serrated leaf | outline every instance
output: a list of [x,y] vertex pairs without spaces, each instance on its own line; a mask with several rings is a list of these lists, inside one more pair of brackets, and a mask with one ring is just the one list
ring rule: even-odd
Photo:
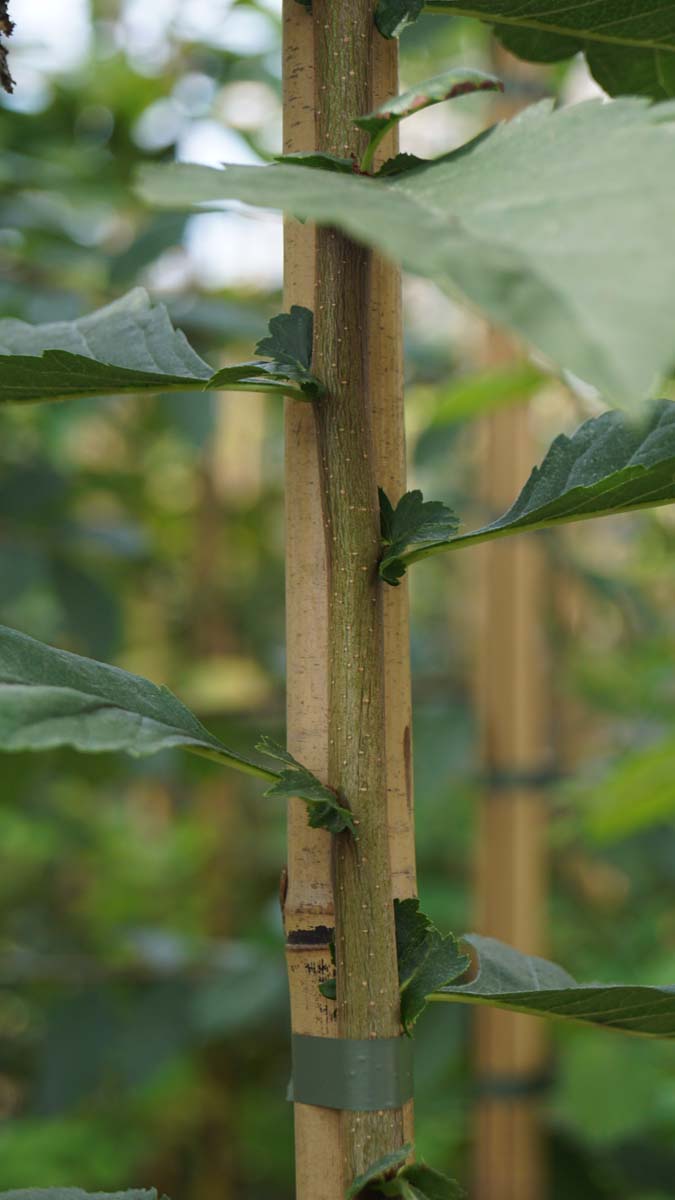
[[382,1190],[382,1194],[388,1196],[400,1195],[405,1200],[464,1200],[466,1194],[456,1181],[423,1163],[414,1163],[402,1169],[392,1181],[388,1182]]
[[400,152],[393,157],[385,161],[376,173],[378,177],[383,177],[402,174],[410,170],[429,165],[429,160],[423,159],[416,155],[406,152]]
[[[83,318],[34,326],[15,319],[0,320],[0,403],[18,403],[112,394],[187,391],[218,388],[273,391],[308,399],[319,389],[307,368],[280,361],[243,363],[215,371],[193,351],[183,333],[174,329],[164,305],[153,303],[143,288],[136,288],[123,297]],[[282,316],[297,330],[296,340],[306,339],[309,324],[311,356],[311,313],[303,308]]]
[[339,802],[337,795],[330,788],[323,784],[284,748],[267,737],[262,737],[256,748],[263,753],[287,765],[271,788],[267,789],[266,795],[284,799],[300,797],[306,802],[309,814],[309,826],[323,828],[335,834],[348,830],[355,835],[356,833],[351,812]]
[[273,783],[266,795],[280,797],[297,796],[307,802],[311,824],[337,832],[353,828],[350,813],[339,804],[334,794],[285,751],[264,737],[259,748],[265,753],[289,765],[283,772],[272,771],[224,746],[168,689],[113,666],[49,647],[19,632],[0,626],[0,752],[43,751],[66,745],[85,753],[123,751],[137,758],[177,746]]
[[540,467],[536,467],[516,501],[503,516],[477,530],[400,554],[394,561],[383,559],[380,569],[383,578],[396,580],[410,564],[430,555],[529,530],[667,504],[675,501],[675,402],[663,400],[649,406],[647,417],[636,423],[621,413],[609,412],[585,422],[572,437],[561,435],[554,441]]
[[433,927],[431,921],[419,908],[420,901],[417,897],[394,901],[398,970],[400,987],[406,986],[425,958],[429,948],[429,935]]
[[537,957],[525,955],[497,940],[473,934],[461,939],[472,946],[477,955],[478,973],[473,981],[465,985],[453,984],[439,988],[430,998],[434,1001],[450,1001],[489,1005],[526,1013],[594,1024],[645,1036],[667,1038],[675,1037],[675,986],[662,987],[632,984],[579,984],[559,965]]
[[388,132],[405,118],[436,104],[479,91],[501,91],[504,87],[499,79],[478,70],[467,68],[454,68],[424,81],[403,93],[386,101],[373,111],[356,119],[353,123],[370,134],[371,139],[361,164],[362,170],[369,170],[373,162],[375,151]]
[[305,307],[293,305],[288,313],[283,313],[271,319],[269,323],[269,335],[259,341],[256,347],[256,353],[270,360],[270,371],[276,371],[279,375],[299,382],[303,388],[316,395],[319,386],[310,371],[312,357],[313,329],[313,313]]
[[592,101],[556,110],[544,101],[434,163],[390,177],[348,176],[277,163],[264,167],[231,166],[222,170],[185,164],[145,166],[140,190],[146,199],[163,207],[183,207],[231,199],[262,207],[282,208],[297,217],[339,227],[361,242],[374,246],[413,272],[432,278],[453,297],[459,291],[496,321],[510,326],[551,358],[621,404],[634,404],[652,395],[658,378],[669,371],[675,355],[671,320],[675,305],[675,224],[672,218],[672,196],[675,189],[674,108],[625,98],[609,104]]
[[419,911],[419,899],[409,899],[404,901],[395,901],[396,936],[401,994],[401,1020],[405,1030],[409,1033],[426,1006],[428,997],[444,984],[456,979],[465,973],[470,964],[470,959],[461,950],[456,938],[451,934],[441,935],[429,918]]
[[383,1182],[389,1172],[402,1165],[410,1153],[412,1148],[410,1144],[406,1144],[399,1149],[382,1157],[374,1163],[364,1172],[355,1178],[346,1195],[346,1200],[352,1200],[369,1185]]
[[502,44],[515,55],[530,61],[550,63],[566,59],[581,51],[585,53],[590,69],[599,83],[610,95],[643,94],[657,100],[675,96],[675,11],[670,0],[655,0],[647,6],[627,0],[575,0],[562,6],[552,7],[541,0],[527,0],[515,7],[511,0],[423,0],[380,0],[376,13],[377,26],[385,37],[396,37],[424,11],[441,15],[473,17],[491,25]]
[[341,157],[327,152],[315,151],[300,151],[281,155],[275,156],[274,161],[279,163],[300,166],[315,169],[346,174],[354,174],[356,164],[354,159]]
[[401,557],[409,545],[432,545],[436,542],[444,543],[457,529],[459,522],[458,517],[442,502],[424,501],[421,491],[414,490],[403,495],[394,509],[384,491],[379,488],[381,528],[381,533],[384,550],[379,570],[382,578],[396,587],[399,577],[406,571],[400,569]]

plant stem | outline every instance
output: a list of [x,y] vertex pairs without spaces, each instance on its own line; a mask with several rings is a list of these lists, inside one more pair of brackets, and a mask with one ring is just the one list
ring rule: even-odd
[[[371,253],[332,228],[317,231],[317,282],[315,312],[315,368],[326,392],[315,404],[328,567],[329,783],[350,805],[359,829],[359,842],[343,835],[335,839],[333,864],[335,890],[338,1035],[358,1039],[396,1036],[400,1033],[399,1000],[387,819],[383,606],[377,571],[379,547],[379,515],[370,394],[368,325]],[[318,150],[344,155],[363,152],[365,136],[353,126],[353,118],[370,107],[371,50],[374,37],[373,0],[313,0],[319,105],[317,110]],[[342,1114],[342,1141],[347,1179],[364,1171],[373,1161],[404,1144],[403,1119],[400,1109],[380,1113]]]
[[380,145],[390,131],[390,125],[383,125],[376,134],[372,135],[360,162],[360,170],[364,173],[370,173],[373,166],[376,153]]

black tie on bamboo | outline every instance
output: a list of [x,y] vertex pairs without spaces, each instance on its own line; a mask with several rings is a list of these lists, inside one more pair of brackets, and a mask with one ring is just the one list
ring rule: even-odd
[[293,1075],[289,1098],[298,1103],[341,1110],[360,1111],[374,1111],[401,1108],[413,1096],[413,1044],[410,1038],[404,1037],[357,1040],[296,1035],[292,1037]]

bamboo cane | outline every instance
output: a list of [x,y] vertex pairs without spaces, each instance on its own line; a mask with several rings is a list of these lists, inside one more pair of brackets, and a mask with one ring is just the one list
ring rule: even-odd
[[[314,416],[308,406],[289,403],[287,413],[287,615],[289,748],[325,780],[331,778],[328,750],[329,726],[328,568],[321,501],[321,483]],[[337,1034],[335,1004],[322,1000],[316,984],[331,970],[328,942],[335,923],[331,878],[331,852],[329,835],[308,829],[304,805],[292,802],[289,813],[288,880],[284,906],[293,1030],[326,1037]],[[386,663],[378,652],[386,699],[386,791],[395,895],[414,894],[407,599],[403,588],[397,595],[387,596],[374,624],[384,639]],[[369,297],[368,350],[371,366],[369,389],[371,436],[375,446],[369,464],[371,476],[395,493],[404,489],[405,471],[402,411],[402,387],[399,280],[395,270],[368,255],[365,267]],[[366,1144],[368,1117],[357,1154],[346,1121],[355,1129],[358,1122],[333,1110],[295,1104],[297,1194],[301,1200],[337,1200],[360,1161],[377,1156],[375,1140]],[[315,102],[315,26],[327,24],[320,11],[310,14],[294,0],[284,0],[284,145],[286,152],[315,148],[321,142]],[[374,37],[370,20],[361,29],[370,53],[359,61],[361,97],[344,97],[343,115],[356,115],[359,103],[374,105],[396,90],[396,48]],[[313,308],[317,237],[311,228],[288,222],[286,228],[285,304],[300,303]],[[387,1142],[411,1137],[412,1105],[407,1105],[404,1130],[387,1128]],[[370,5],[358,4],[361,20]],[[343,136],[355,138],[349,127]],[[370,84],[362,77],[368,68]]]
[[[484,598],[478,642],[482,764],[488,775],[479,819],[478,930],[507,941],[526,953],[542,953],[545,927],[545,809],[541,791],[526,778],[534,778],[549,761],[550,742],[543,620],[544,583],[541,544],[534,538],[524,538],[511,546],[493,542],[484,548],[480,592]],[[546,1034],[542,1024],[529,1017],[484,1009],[475,1015],[475,1060],[479,1090],[475,1122],[474,1178],[475,1200],[543,1200],[547,1192],[543,1142],[537,1107],[536,1084],[547,1066]],[[493,415],[486,423],[485,496],[491,511],[503,512],[525,479],[535,455],[526,406]],[[503,340],[493,333],[490,355],[492,361],[510,353]]]

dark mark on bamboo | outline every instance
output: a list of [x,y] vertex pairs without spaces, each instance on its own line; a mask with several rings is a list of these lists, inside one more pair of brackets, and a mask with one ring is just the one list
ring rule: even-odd
[[287,945],[298,948],[324,946],[328,946],[334,938],[334,929],[323,925],[319,925],[312,928],[291,930],[287,933]]

